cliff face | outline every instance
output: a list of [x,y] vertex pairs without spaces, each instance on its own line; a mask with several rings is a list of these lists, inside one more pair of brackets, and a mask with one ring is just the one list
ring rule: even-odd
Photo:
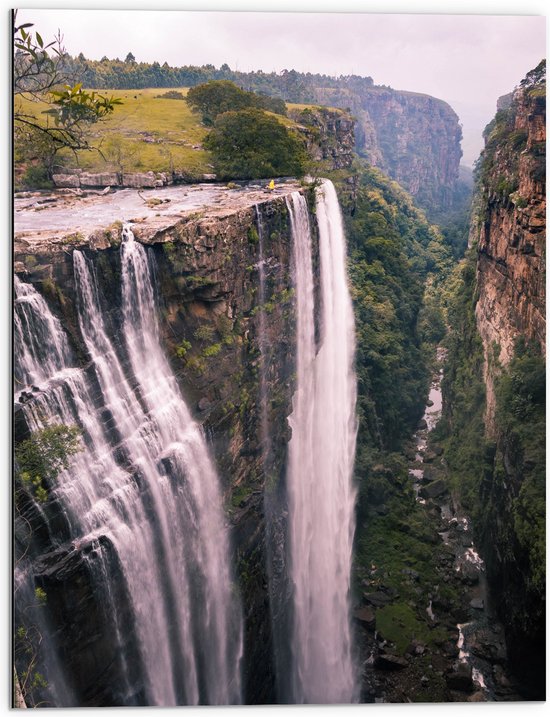
[[373,86],[364,87],[354,92],[347,89],[316,89],[316,102],[343,108],[348,108],[357,120],[356,139],[357,151],[373,165],[378,167],[398,182],[426,209],[446,209],[452,206],[462,152],[460,146],[462,134],[457,115],[447,103],[426,95]]
[[[272,564],[285,558],[283,538],[284,477],[294,377],[294,306],[292,290],[289,218],[284,197],[299,187],[289,184],[270,196],[267,192],[233,192],[232,208],[204,210],[169,219],[152,215],[132,225],[136,239],[150,246],[156,268],[164,346],[189,407],[208,435],[218,468],[232,530],[234,558],[243,605],[245,631],[244,700],[269,704],[275,697],[272,632],[267,591],[268,570],[278,570]],[[59,548],[51,543],[52,535],[43,525],[41,515],[55,519],[55,506],[46,506],[40,516],[30,505],[22,505],[23,514],[34,526],[35,573],[48,596],[48,610],[63,647],[64,663],[71,665],[72,684],[83,705],[116,704],[117,669],[122,669],[103,636],[111,630],[85,565],[88,546]],[[67,329],[75,352],[85,367],[86,352],[78,327],[72,251],[79,247],[93,262],[100,286],[106,321],[115,336],[120,325],[120,222],[106,228],[88,233],[44,232],[37,236],[23,231],[15,243],[16,272],[24,282],[32,282]],[[260,401],[260,391],[266,391],[270,441],[269,460],[266,466],[263,456]],[[266,254],[264,302],[259,306],[260,246]],[[110,664],[109,680],[115,692],[99,688],[98,665]],[[260,327],[269,350],[263,359],[265,386],[261,387]],[[26,436],[20,413],[16,417],[16,441]],[[271,532],[266,531],[266,510],[270,511]],[[128,629],[128,651],[133,654],[131,633]],[[47,209],[41,215],[47,227]],[[64,540],[54,532],[54,542]],[[135,703],[140,704],[140,693],[135,694]]]
[[477,240],[476,322],[483,349],[483,375],[486,392],[484,465],[478,468],[483,475],[479,491],[479,537],[496,608],[505,625],[511,665],[520,679],[526,696],[531,699],[544,699],[545,569],[545,229],[545,64],[541,63],[520,85],[507,109],[501,109],[486,130],[486,147],[481,159],[478,182],[477,217],[470,236]]
[[484,346],[487,393],[486,425],[489,433],[494,433],[495,402],[494,385],[495,361],[506,367],[514,357],[514,343],[521,337],[534,344],[545,354],[545,231],[546,201],[545,178],[545,78],[538,75],[528,78],[515,92],[509,108],[499,110],[495,119],[486,129],[486,148],[482,156],[478,203],[478,216],[472,228],[471,237],[478,245],[477,284],[479,296],[476,309],[477,325]]
[[295,120],[306,136],[308,153],[316,161],[323,161],[328,162],[328,167],[332,170],[349,168],[352,164],[355,152],[355,143],[354,134],[355,120],[347,113],[336,109],[324,107],[313,107],[300,110],[295,109],[288,112],[291,119]]

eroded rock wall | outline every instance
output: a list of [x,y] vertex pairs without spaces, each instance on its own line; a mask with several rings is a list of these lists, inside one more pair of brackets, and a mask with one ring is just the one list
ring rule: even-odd
[[477,281],[478,300],[476,308],[477,327],[483,342],[485,358],[485,381],[487,388],[486,425],[489,434],[494,434],[495,401],[494,378],[499,373],[499,365],[507,366],[513,358],[515,341],[520,337],[532,342],[545,354],[545,249],[546,227],[545,148],[546,135],[545,82],[539,81],[522,85],[516,90],[508,109],[501,109],[486,132],[487,145],[482,157],[477,216],[470,237],[478,246]]
[[524,696],[529,699],[545,699],[545,580],[544,557],[545,514],[544,377],[545,336],[545,238],[546,216],[545,159],[545,63],[541,63],[517,88],[510,103],[504,103],[486,132],[486,146],[480,162],[476,203],[477,217],[472,226],[471,239],[477,242],[476,321],[483,348],[483,375],[486,391],[484,463],[479,466],[479,518],[477,528],[495,608],[505,626],[510,663],[520,682]]

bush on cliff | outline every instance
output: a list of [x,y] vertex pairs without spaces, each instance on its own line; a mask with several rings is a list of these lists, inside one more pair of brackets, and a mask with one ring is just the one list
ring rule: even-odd
[[300,139],[275,118],[256,108],[234,112],[227,112],[219,116],[212,131],[205,138],[204,147],[212,153],[214,169],[220,179],[247,179],[283,176],[303,176],[307,158],[306,151]]

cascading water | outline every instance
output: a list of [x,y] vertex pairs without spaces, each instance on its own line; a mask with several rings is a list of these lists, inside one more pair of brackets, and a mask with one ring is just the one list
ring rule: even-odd
[[[122,281],[122,342],[115,346],[108,332],[93,271],[82,252],[73,253],[80,331],[92,362],[86,371],[75,367],[64,332],[34,288],[16,281],[16,375],[23,385],[38,384],[39,390],[22,406],[30,429],[37,430],[49,423],[76,425],[82,430],[82,449],[72,460],[70,468],[58,476],[51,495],[63,506],[73,546],[92,545],[87,561],[113,626],[112,639],[119,643],[122,683],[117,686],[119,704],[136,703],[135,690],[125,663],[126,625],[130,614],[139,656],[140,703],[156,705],[199,704],[235,704],[241,700],[242,619],[232,585],[227,531],[224,523],[218,479],[199,426],[193,421],[160,345],[156,306],[148,256],[126,226],[121,249]],[[102,548],[106,541],[115,551],[129,605],[118,604],[112,589],[110,563]],[[72,696],[56,697],[57,706],[73,705]]]
[[289,447],[287,486],[289,505],[289,539],[294,619],[292,642],[293,655],[291,701],[298,703],[349,703],[357,700],[355,673],[352,653],[349,600],[355,493],[352,482],[356,435],[356,381],[353,368],[354,354],[354,325],[352,307],[346,279],[345,239],[337,197],[332,183],[325,181],[317,192],[316,211],[319,230],[320,272],[320,342],[316,347],[315,334],[316,313],[311,234],[306,202],[298,192],[287,201],[290,214],[294,252],[297,317],[297,386],[289,419],[292,435]]

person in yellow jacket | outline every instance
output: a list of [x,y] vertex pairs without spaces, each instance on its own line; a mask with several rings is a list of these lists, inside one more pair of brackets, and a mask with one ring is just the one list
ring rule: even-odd
[[273,178],[269,183],[267,189],[270,191],[274,189],[275,188],[275,184]]

